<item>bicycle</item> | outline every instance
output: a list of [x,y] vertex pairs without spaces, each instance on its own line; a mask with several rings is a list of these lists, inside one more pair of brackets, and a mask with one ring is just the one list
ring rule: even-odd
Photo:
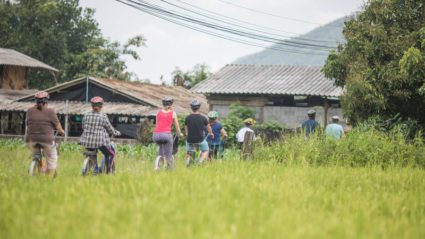
[[[163,166],[165,170],[169,165],[166,163],[166,159],[163,147],[160,145],[167,143],[165,142],[157,142],[157,143],[162,149],[162,151],[161,155],[157,156],[156,160],[155,161],[155,171],[159,171]],[[174,155],[177,153],[178,145],[178,136],[175,134],[173,134],[173,147],[172,154]],[[174,160],[174,156],[173,157],[173,162]]]
[[87,149],[83,154],[87,156],[86,157],[83,163],[82,171],[82,175],[85,176],[89,174],[90,172],[94,175],[103,173],[104,171],[106,174],[110,173],[114,174],[115,172],[115,146],[113,142],[111,142],[111,145],[107,148],[112,152],[112,156],[109,163],[107,160],[105,156],[103,155],[101,160],[100,167],[98,166],[97,159],[97,155],[98,149],[91,150]]
[[89,150],[91,149],[85,149],[87,150],[83,153],[86,157],[83,162],[82,171],[82,175],[85,176],[89,174],[90,173],[94,175],[96,175],[97,174],[99,170],[97,162],[97,149]]
[[43,165],[42,162],[42,151],[43,147],[41,144],[37,144],[33,147],[37,148],[37,153],[36,151],[33,155],[33,158],[30,165],[29,170],[29,175],[31,176],[40,175],[42,172]]
[[186,160],[186,167],[189,168],[191,164],[197,164],[199,165],[203,163],[203,160],[201,156],[202,153],[200,149],[200,143],[188,143],[189,145],[189,149],[188,154]]

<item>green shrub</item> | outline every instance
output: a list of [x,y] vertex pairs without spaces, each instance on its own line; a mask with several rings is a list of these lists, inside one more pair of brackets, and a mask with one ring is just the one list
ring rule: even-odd
[[412,141],[406,140],[402,132],[397,133],[393,132],[391,136],[373,129],[366,131],[355,129],[346,137],[338,141],[325,138],[317,134],[313,135],[308,138],[301,134],[290,136],[286,139],[272,143],[271,146],[261,146],[256,148],[254,155],[254,160],[270,160],[289,165],[338,166],[361,167],[373,167],[377,166],[383,168],[391,166],[397,166],[401,167],[410,166],[425,168],[425,148],[422,138],[417,137]]

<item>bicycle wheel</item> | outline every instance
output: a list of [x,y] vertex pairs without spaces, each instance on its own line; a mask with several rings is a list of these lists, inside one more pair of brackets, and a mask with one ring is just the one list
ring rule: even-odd
[[155,171],[157,171],[161,169],[162,166],[163,168],[164,162],[164,158],[161,156],[157,156],[156,160],[155,161]]
[[85,176],[91,173],[94,173],[95,165],[94,161],[89,157],[86,157],[83,163],[82,170],[82,175]]
[[29,175],[32,176],[40,175],[41,173],[41,167],[40,162],[42,162],[36,159],[33,159],[31,162],[29,169]]

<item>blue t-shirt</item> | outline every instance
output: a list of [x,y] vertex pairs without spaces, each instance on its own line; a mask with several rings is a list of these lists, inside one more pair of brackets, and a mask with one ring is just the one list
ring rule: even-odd
[[211,127],[214,137],[214,139],[211,139],[211,136],[208,136],[208,142],[212,145],[220,145],[221,140],[220,139],[222,126],[221,123],[217,122],[212,124],[211,123]]
[[341,139],[344,134],[343,127],[338,124],[334,123],[330,123],[326,128],[325,132],[327,136],[332,138],[335,139]]
[[310,120],[306,120],[302,125],[302,127],[305,131],[307,136],[311,133],[314,133],[318,125],[318,122],[312,119],[308,119]]

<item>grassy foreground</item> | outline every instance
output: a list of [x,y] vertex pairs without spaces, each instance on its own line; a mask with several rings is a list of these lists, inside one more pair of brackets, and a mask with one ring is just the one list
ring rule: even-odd
[[81,177],[80,172],[82,157],[76,147],[70,146],[60,154],[59,177],[53,181],[46,178],[30,178],[26,174],[30,154],[22,144],[7,145],[3,143],[0,147],[0,238],[237,238],[425,238],[425,173],[423,169],[411,167],[388,167],[384,170],[380,167],[313,166],[305,164],[288,165],[273,161],[241,161],[229,151],[227,159],[187,170],[181,159],[177,161],[176,170],[172,173],[163,172],[153,173],[153,147],[131,151],[123,147],[117,157],[117,173],[113,176]]

